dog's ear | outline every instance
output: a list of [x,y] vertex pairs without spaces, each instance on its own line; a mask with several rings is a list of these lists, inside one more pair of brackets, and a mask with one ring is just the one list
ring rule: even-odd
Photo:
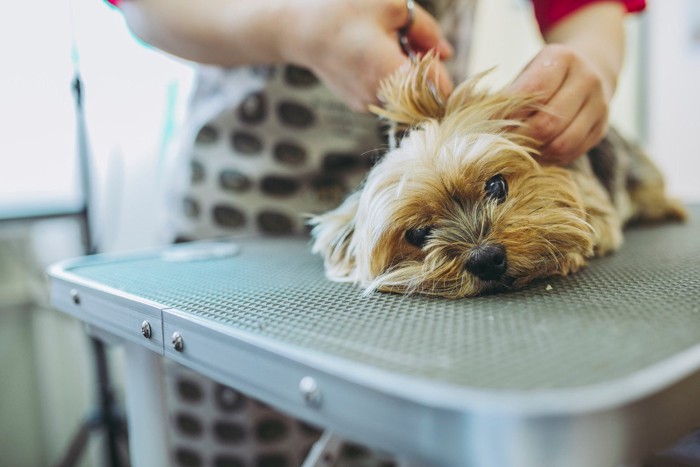
[[422,57],[413,57],[406,63],[383,81],[380,85],[378,97],[383,106],[370,106],[370,110],[380,117],[388,121],[394,132],[400,132],[416,126],[428,120],[440,120],[445,114],[445,98],[441,95],[436,82],[436,64],[440,61],[434,52],[430,51]]
[[357,191],[349,196],[340,206],[331,211],[311,218],[308,223],[312,228],[311,232],[312,238],[312,252],[320,254],[324,259],[326,273],[330,279],[341,281],[351,281],[355,280],[356,263],[353,242],[355,231],[355,219],[361,192]]

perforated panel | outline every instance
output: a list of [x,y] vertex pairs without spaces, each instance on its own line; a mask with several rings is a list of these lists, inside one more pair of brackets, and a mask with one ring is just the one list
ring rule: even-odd
[[251,333],[275,339],[280,343],[310,349],[408,375],[477,388],[531,390],[575,387],[606,382],[632,373],[700,343],[700,213],[697,207],[689,224],[639,228],[628,231],[625,247],[613,256],[595,260],[587,269],[571,277],[542,280],[523,290],[470,299],[452,300],[377,293],[365,298],[354,285],[329,282],[324,276],[320,258],[310,255],[307,241],[298,239],[242,240],[240,254],[228,257],[176,263],[156,257],[100,262],[72,268],[75,274],[182,311]]

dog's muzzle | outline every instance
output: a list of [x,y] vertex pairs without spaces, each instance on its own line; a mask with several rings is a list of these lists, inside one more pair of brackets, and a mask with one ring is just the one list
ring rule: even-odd
[[496,281],[501,279],[507,270],[507,256],[505,248],[501,245],[497,244],[488,244],[475,247],[471,252],[468,259],[465,264],[465,269],[483,281]]

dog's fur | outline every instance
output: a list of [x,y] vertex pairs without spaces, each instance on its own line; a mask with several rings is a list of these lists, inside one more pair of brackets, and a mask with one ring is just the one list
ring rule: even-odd
[[[430,82],[429,70],[435,57],[428,55],[384,81],[380,93],[384,108],[373,110],[384,119],[408,129],[407,136],[370,171],[363,185],[336,209],[311,219],[314,252],[322,254],[329,279],[357,283],[369,291],[375,290],[434,295],[456,298],[523,286],[534,279],[552,275],[565,275],[578,271],[590,257],[608,254],[618,249],[623,241],[622,227],[631,220],[652,221],[686,218],[685,208],[665,195],[663,178],[649,158],[614,132],[585,156],[566,169],[538,164],[535,143],[516,131],[524,124],[510,117],[537,109],[534,96],[516,96],[502,92],[490,93],[477,89],[479,76],[458,86],[444,103]],[[484,261],[488,270],[498,266],[498,272],[483,274]]]

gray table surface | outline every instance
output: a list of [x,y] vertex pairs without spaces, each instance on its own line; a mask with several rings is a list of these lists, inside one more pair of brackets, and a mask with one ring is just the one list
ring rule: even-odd
[[147,302],[172,315],[261,347],[291,360],[299,359],[345,380],[440,408],[509,407],[516,412],[534,414],[597,411],[628,405],[662,391],[700,372],[700,207],[693,207],[689,223],[629,228],[625,244],[617,254],[593,260],[587,268],[572,276],[551,278],[536,282],[522,290],[457,300],[377,293],[366,296],[352,284],[330,282],[324,277],[321,259],[309,253],[308,240],[297,238],[233,239],[240,249],[237,254],[183,259],[171,252],[206,251],[207,246],[186,244],[142,253],[88,258],[62,264],[51,272],[57,282]]

